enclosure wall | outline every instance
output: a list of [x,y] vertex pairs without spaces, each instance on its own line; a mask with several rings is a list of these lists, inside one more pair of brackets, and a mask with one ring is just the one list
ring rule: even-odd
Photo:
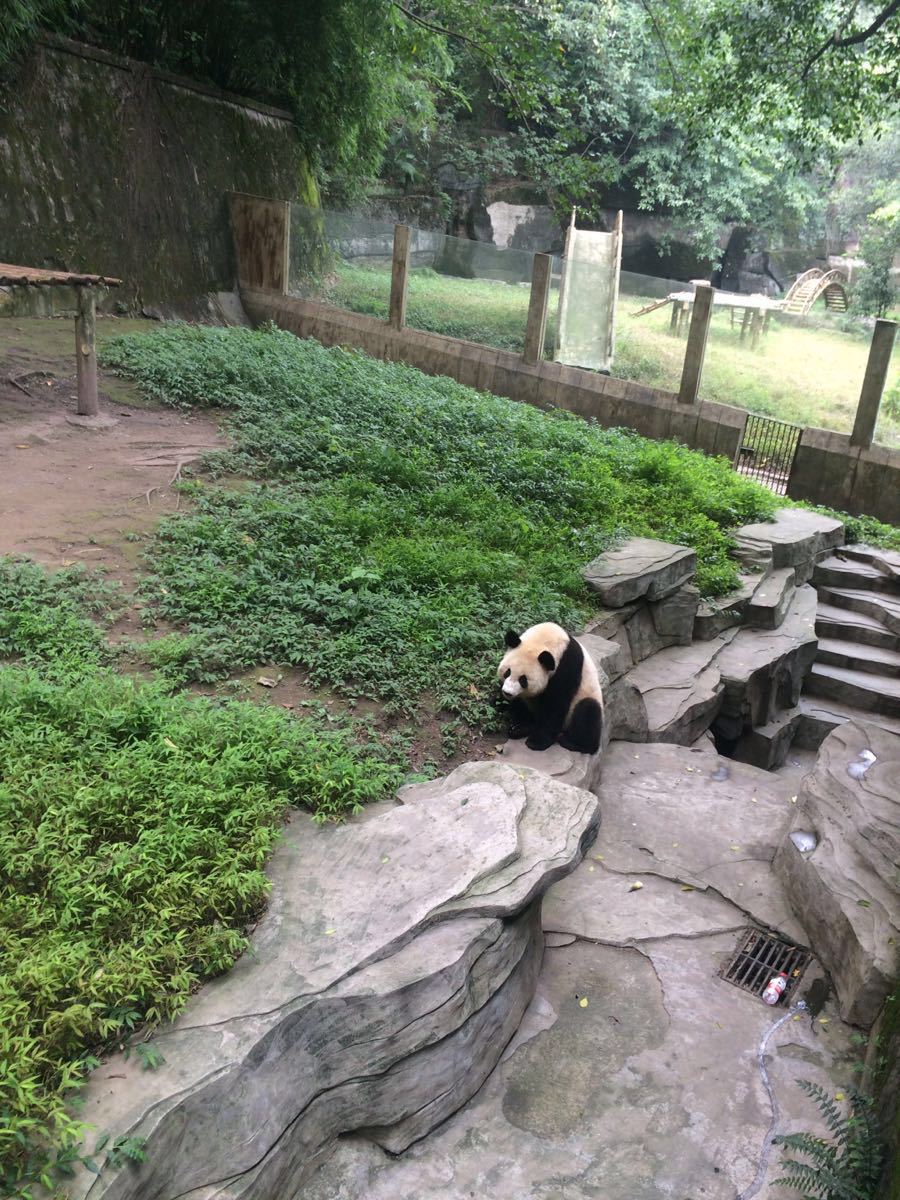
[[287,114],[85,46],[55,39],[41,44],[24,62],[6,71],[0,101],[0,261],[105,274],[122,278],[125,284],[108,302],[188,315],[205,310],[205,294],[234,287],[235,268],[226,197],[231,191],[296,196],[311,186],[293,123]]
[[740,444],[747,413],[729,406],[705,402],[691,409],[679,404],[672,393],[548,361],[528,367],[518,354],[488,348],[474,343],[407,328],[396,331],[378,319],[316,302],[259,290],[242,289],[244,309],[255,324],[270,320],[301,337],[313,337],[325,345],[352,345],[375,357],[408,363],[432,375],[446,375],[468,385],[541,407],[557,407],[597,421],[603,427],[623,426],[654,438],[673,438],[692,447],[733,459]]
[[900,452],[876,444],[867,449],[851,446],[849,435],[807,427],[802,433],[788,486],[788,495],[793,499],[832,506],[856,515],[868,514],[890,523],[900,525]]

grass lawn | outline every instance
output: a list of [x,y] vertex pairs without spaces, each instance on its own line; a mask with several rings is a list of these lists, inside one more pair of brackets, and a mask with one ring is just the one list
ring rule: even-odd
[[[715,312],[707,350],[701,393],[704,399],[726,403],[791,422],[850,432],[867,359],[870,334],[864,331],[843,332],[835,322],[818,319],[774,318],[757,351],[740,342],[739,313],[733,330],[727,312]],[[522,350],[529,290],[520,286],[439,275],[429,269],[415,269],[410,273],[407,320],[410,326],[513,351]],[[621,294],[618,307],[614,375],[669,390],[678,388],[686,341],[669,334],[670,307],[636,318],[630,315],[652,301],[647,297]],[[343,265],[323,292],[323,298],[336,305],[383,318],[387,316],[391,274],[387,268]],[[900,369],[895,369],[887,387],[878,438],[884,445],[900,445]],[[552,292],[548,324],[548,346],[552,346],[558,292]]]

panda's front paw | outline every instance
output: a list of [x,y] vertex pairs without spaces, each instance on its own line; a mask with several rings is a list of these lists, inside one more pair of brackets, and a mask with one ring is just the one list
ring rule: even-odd
[[526,747],[531,750],[536,751],[543,751],[549,748],[553,744],[555,739],[552,735],[542,734],[534,734],[526,739]]
[[514,723],[509,726],[508,733],[509,738],[513,740],[519,740],[528,737],[533,727],[531,723]]

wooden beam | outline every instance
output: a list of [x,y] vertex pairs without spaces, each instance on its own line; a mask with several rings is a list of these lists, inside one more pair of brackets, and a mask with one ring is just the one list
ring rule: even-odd
[[881,400],[890,364],[897,327],[897,322],[880,319],[876,321],[850,443],[863,448],[869,448],[874,440]]
[[538,364],[543,359],[552,265],[552,258],[549,254],[539,253],[534,255],[530,298],[527,318],[523,359],[529,365]]
[[696,284],[695,294],[678,399],[679,403],[693,405],[697,402],[713,305],[714,290],[710,284]]
[[394,236],[389,317],[389,323],[391,327],[398,330],[404,328],[406,317],[407,291],[411,237],[411,229],[408,225],[396,224],[394,230]]
[[96,416],[99,412],[99,406],[97,384],[97,365],[95,345],[95,296],[92,286],[76,286],[77,312],[75,324],[76,347],[77,395],[77,415]]

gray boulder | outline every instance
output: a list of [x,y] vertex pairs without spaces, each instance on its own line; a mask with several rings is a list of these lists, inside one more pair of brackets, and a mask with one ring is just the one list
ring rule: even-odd
[[659,600],[671,594],[692,578],[696,567],[696,553],[688,548],[648,538],[632,537],[593,560],[584,570],[584,577],[589,587],[600,595],[603,602],[613,607],[618,607],[645,596],[650,600]]
[[[900,736],[871,723],[851,720],[835,728],[821,744],[815,768],[803,781],[794,827],[815,833],[817,848],[804,854],[786,837],[774,861],[794,908],[809,933],[814,951],[832,975],[844,1020],[864,1026],[871,1025],[900,971],[900,905],[898,901],[900,862]],[[860,756],[865,750],[876,756],[868,766]]]
[[540,900],[547,887],[575,867],[600,824],[597,798],[530,770],[488,762],[463,765],[442,781],[402,789],[402,805],[369,820],[336,828],[317,828],[305,818],[293,821],[271,865],[272,903],[252,938],[252,948],[229,973],[205,986],[175,1023],[153,1039],[166,1061],[152,1073],[117,1054],[95,1071],[84,1093],[83,1119],[111,1136],[143,1136],[148,1159],[133,1170],[78,1175],[69,1188],[73,1200],[173,1200],[191,1193],[262,1200],[293,1194],[340,1133],[362,1129],[396,1152],[443,1121],[477,1090],[500,1056],[532,996],[541,959]]

